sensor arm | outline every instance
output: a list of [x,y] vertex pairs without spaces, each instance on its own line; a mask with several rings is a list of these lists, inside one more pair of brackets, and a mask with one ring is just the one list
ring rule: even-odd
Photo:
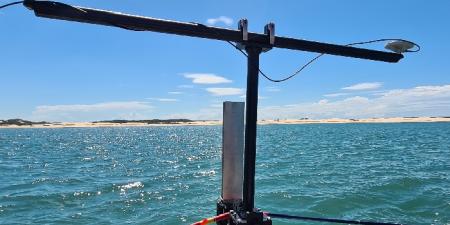
[[241,43],[245,45],[250,45],[264,47],[272,47],[311,52],[365,59],[395,63],[404,57],[402,54],[373,50],[352,47],[284,37],[275,36],[275,40],[272,46],[268,35],[264,34],[248,32],[248,41],[242,41],[242,32],[238,30],[227,29],[207,26],[201,24],[172,21],[132,15],[109,11],[73,6],[62,3],[50,1],[43,1],[25,0],[24,5],[35,12],[36,16],[64,20],[118,27],[126,29],[142,31],[149,31],[187,36],[211,39]]

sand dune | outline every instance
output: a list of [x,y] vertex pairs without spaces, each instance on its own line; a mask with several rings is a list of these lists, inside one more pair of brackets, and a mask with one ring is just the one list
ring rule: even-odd
[[[345,119],[335,118],[315,120],[313,119],[294,119],[272,120],[262,120],[258,121],[258,125],[281,124],[309,124],[332,123],[395,123],[418,122],[450,122],[450,117],[395,117],[393,118],[378,118],[356,119]],[[0,128],[64,128],[101,127],[143,127],[150,126],[148,127],[159,126],[198,126],[221,125],[223,121],[216,120],[214,121],[202,121],[184,122],[169,124],[161,124],[131,123],[123,123],[95,122],[97,123],[89,122],[74,122],[52,123],[48,124],[26,125],[19,126],[13,125],[0,126]]]

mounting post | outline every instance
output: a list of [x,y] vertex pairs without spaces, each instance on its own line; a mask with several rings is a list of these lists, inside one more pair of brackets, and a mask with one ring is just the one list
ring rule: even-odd
[[247,70],[247,78],[246,101],[246,113],[245,136],[244,163],[243,203],[244,209],[249,212],[253,212],[254,206],[255,180],[255,168],[256,152],[257,118],[258,94],[258,86],[259,64],[259,56],[262,51],[262,48],[257,46],[247,45],[246,50],[248,55]]

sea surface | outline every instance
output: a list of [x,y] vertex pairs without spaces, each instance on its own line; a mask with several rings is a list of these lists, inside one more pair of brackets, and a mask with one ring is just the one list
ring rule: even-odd
[[[220,194],[221,176],[221,126],[193,126],[171,127],[161,127],[30,129],[0,129],[0,224],[154,224],[158,225],[189,224],[215,214],[215,203]],[[450,224],[450,123],[391,123],[387,124],[321,124],[299,125],[266,125],[258,127],[258,144],[256,176],[256,206],[270,212],[309,216],[416,224]],[[274,219],[272,224],[321,224],[317,223]]]

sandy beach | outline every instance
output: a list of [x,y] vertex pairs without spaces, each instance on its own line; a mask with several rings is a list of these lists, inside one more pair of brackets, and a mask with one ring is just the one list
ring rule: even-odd
[[[394,117],[392,118],[377,118],[355,119],[346,119],[334,118],[313,120],[315,119],[291,119],[269,120],[258,120],[258,125],[283,124],[317,124],[350,123],[398,123],[421,122],[450,122],[450,117]],[[223,121],[217,120],[206,120],[202,121],[185,122],[166,124],[151,124],[134,122],[126,123],[93,122],[67,122],[55,123],[32,125],[24,125],[20,126],[16,125],[2,125],[0,128],[74,128],[107,127],[143,127],[166,126],[202,126],[221,125]]]
[[396,123],[419,122],[450,122],[450,117],[393,117],[391,118],[376,118],[354,119],[343,119],[339,118],[321,119],[317,120],[311,119],[296,119],[274,120],[264,120],[258,121],[258,124],[264,125],[265,124],[302,124],[325,123]]

